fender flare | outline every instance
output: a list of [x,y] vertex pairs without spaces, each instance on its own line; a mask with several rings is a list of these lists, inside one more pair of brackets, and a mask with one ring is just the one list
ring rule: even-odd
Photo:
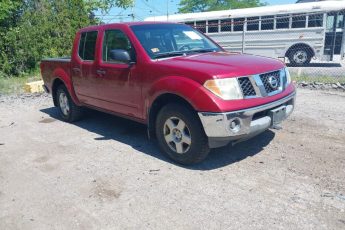
[[[57,79],[61,80],[66,87],[73,101],[76,105],[80,106],[81,104],[76,95],[74,89],[72,81],[70,76],[65,70],[61,68],[58,68],[54,70],[53,74],[54,78],[52,81],[52,94],[54,93],[53,91],[53,87]],[[54,95],[53,96],[54,98]]]
[[152,105],[157,98],[165,94],[172,94],[180,97],[187,101],[195,111],[205,111],[212,110],[216,111],[220,109],[213,97],[212,93],[206,89],[199,83],[189,78],[177,76],[170,76],[168,77],[161,78],[152,84],[151,88],[147,92],[147,94],[144,105],[144,119],[148,118],[149,111]]

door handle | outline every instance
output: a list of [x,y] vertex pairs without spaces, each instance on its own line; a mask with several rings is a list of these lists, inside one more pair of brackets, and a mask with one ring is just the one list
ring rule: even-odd
[[81,71],[81,69],[77,67],[75,67],[71,69],[76,73],[80,73]]
[[97,70],[96,72],[97,74],[102,76],[106,74],[106,71],[104,70]]

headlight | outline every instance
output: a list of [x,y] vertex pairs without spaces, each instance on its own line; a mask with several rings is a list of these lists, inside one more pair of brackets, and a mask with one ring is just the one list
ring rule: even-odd
[[285,67],[285,71],[286,81],[286,86],[288,86],[291,82],[291,77],[289,71],[287,67]]
[[217,79],[209,80],[204,83],[204,87],[216,95],[225,100],[243,99],[243,95],[239,84],[236,78],[227,78],[225,79]]

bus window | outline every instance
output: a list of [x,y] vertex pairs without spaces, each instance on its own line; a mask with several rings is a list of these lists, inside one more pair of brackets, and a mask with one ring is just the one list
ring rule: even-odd
[[289,15],[277,15],[276,20],[276,29],[284,29],[289,28]]
[[305,28],[306,26],[306,16],[298,15],[293,15],[292,20],[292,28]]
[[274,16],[262,16],[261,19],[261,30],[273,30],[274,28]]
[[248,18],[247,19],[247,29],[248,31],[252,31],[259,30],[259,17],[250,17]]
[[217,33],[219,32],[218,27],[219,21],[217,20],[211,20],[213,21],[208,21],[208,33]]
[[342,28],[340,29],[344,28],[344,12],[339,12],[337,16],[337,21],[336,28]]
[[206,33],[206,21],[197,21],[196,23],[196,27],[195,25],[196,29],[197,29],[202,32],[205,33]]
[[234,21],[234,29],[232,30],[237,31],[243,31],[244,25],[243,27],[244,23],[244,20],[246,19],[242,18],[236,18],[238,19],[233,19]]
[[309,15],[308,22],[308,27],[322,27],[323,25],[323,14],[312,14],[314,15]]
[[194,27],[194,22],[185,22],[185,24],[190,26],[193,27]]
[[326,25],[326,29],[328,30],[332,30],[334,25],[334,21],[335,17],[334,14],[330,13],[328,13],[327,18]]
[[232,23],[232,19],[223,19],[225,20],[221,20],[221,30],[222,32],[231,31]]

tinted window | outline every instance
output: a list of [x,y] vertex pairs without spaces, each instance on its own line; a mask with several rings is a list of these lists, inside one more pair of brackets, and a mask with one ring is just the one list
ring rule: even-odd
[[247,19],[247,29],[248,31],[252,31],[259,30],[259,17],[250,17],[248,18]]
[[262,16],[261,19],[261,30],[273,30],[274,28],[274,16]]
[[276,28],[278,29],[282,29],[289,28],[289,15],[277,15],[276,20]]
[[105,33],[103,41],[103,61],[109,62],[113,62],[118,63],[118,61],[113,59],[112,59],[110,54],[112,50],[119,49],[125,50],[129,52],[133,59],[134,52],[132,51],[132,47],[129,39],[128,38],[122,31],[118,30],[108,30],[110,31],[105,31]]
[[221,20],[221,31],[231,31],[232,21],[231,19],[224,19],[226,20]]
[[217,20],[211,20],[213,21],[208,21],[208,33],[217,33],[219,32],[218,27],[218,25],[219,21]]
[[292,28],[305,28],[306,26],[306,16],[296,15],[292,17]]
[[238,19],[234,19],[234,29],[232,30],[237,31],[243,31],[244,19],[245,18],[236,18]]
[[95,58],[95,53],[97,36],[98,32],[97,31],[93,31],[91,32],[85,32],[81,34],[81,36],[79,46],[79,50],[78,52],[81,59],[86,60],[94,60]]
[[204,33],[206,33],[206,21],[199,21],[197,22],[196,23],[196,28],[200,31]]
[[317,14],[315,15],[309,15],[308,23],[308,27],[322,27],[323,25],[323,14]]

